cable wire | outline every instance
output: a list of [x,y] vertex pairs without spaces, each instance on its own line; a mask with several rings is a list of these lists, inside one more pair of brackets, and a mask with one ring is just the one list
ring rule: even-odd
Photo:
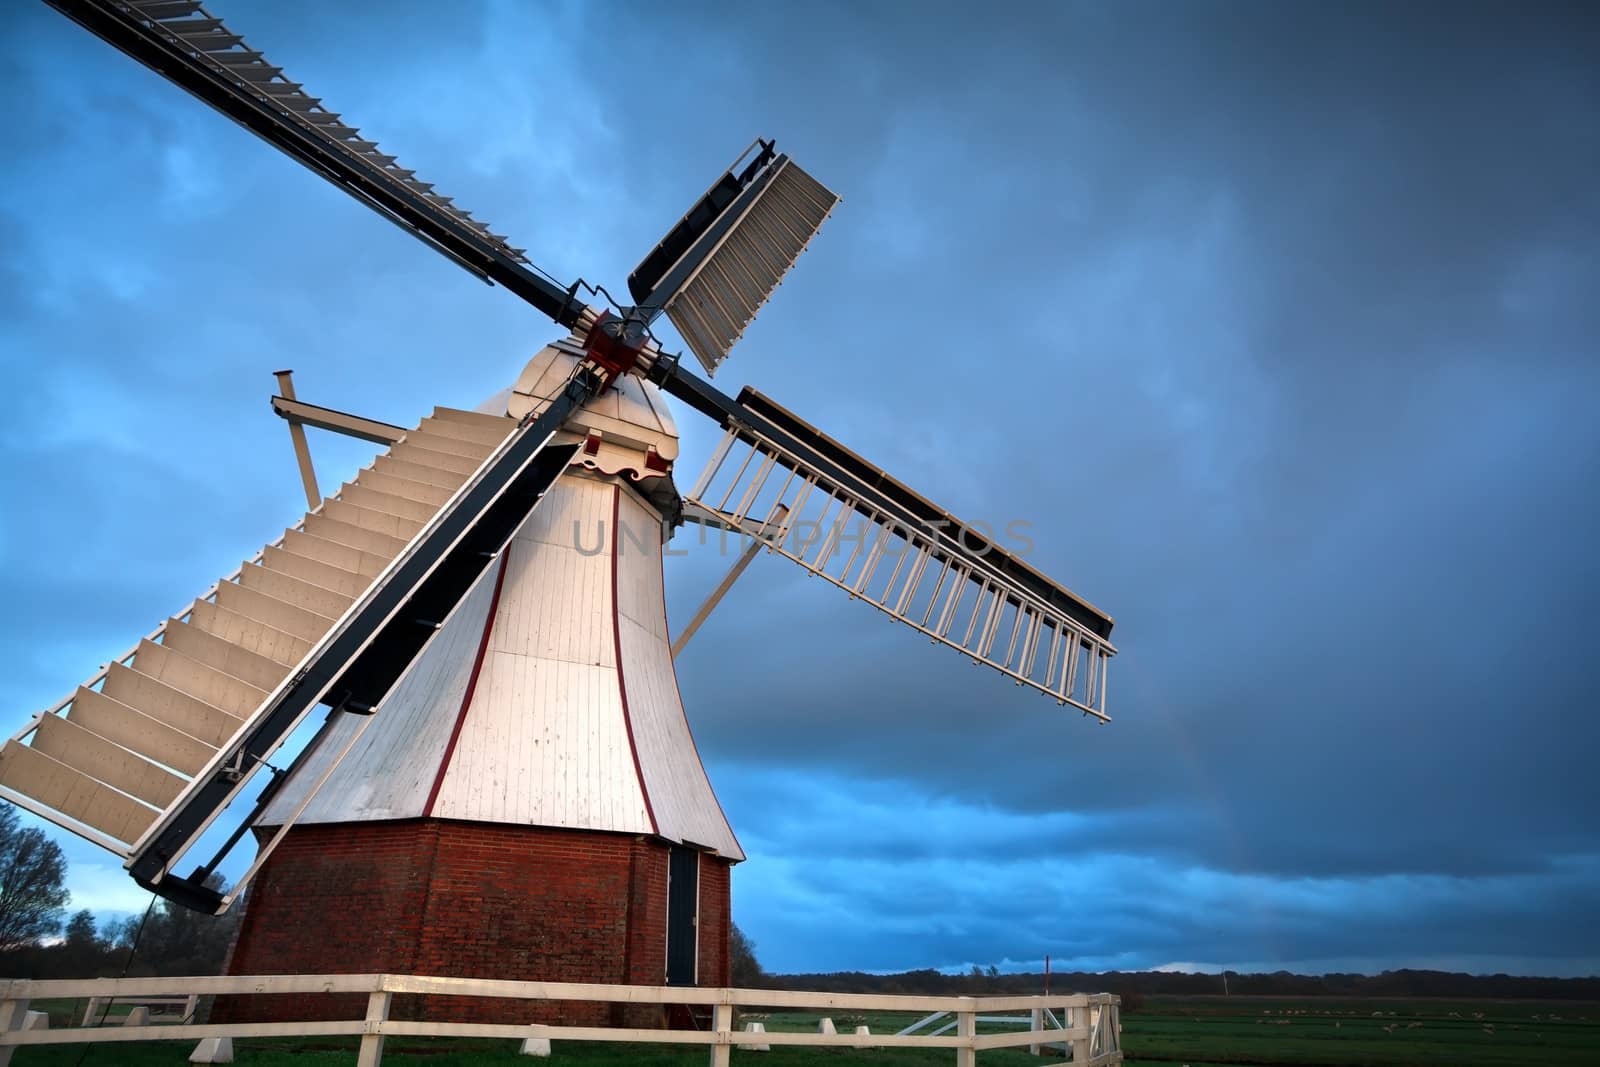
[[[136,931],[118,978],[126,978],[146,925],[157,901],[157,894],[152,893],[150,901]],[[116,998],[114,996],[107,998],[99,1020],[94,1024],[98,1027],[103,1025]],[[85,1044],[76,1062],[76,1067],[80,1067],[94,1043],[90,1042]]]

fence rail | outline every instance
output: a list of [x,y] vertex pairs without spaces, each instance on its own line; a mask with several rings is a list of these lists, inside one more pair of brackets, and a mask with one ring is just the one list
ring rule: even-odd
[[[1063,1045],[1077,1067],[1121,1064],[1119,998],[1108,994],[1061,994],[999,997],[903,996],[796,991],[540,982],[381,974],[0,981],[0,1067],[6,1067],[16,1047],[110,1042],[359,1035],[358,1067],[379,1067],[386,1036],[505,1038],[539,1041],[626,1042],[708,1046],[711,1067],[726,1067],[733,1048],[744,1046],[802,1045],[865,1048],[941,1048],[954,1050],[957,1067],[974,1067],[978,1051],[1003,1047]],[[22,1028],[31,1001],[64,998],[147,1000],[157,996],[315,994],[367,994],[366,1014],[360,1019],[211,1024],[75,1027],[59,1030]],[[712,1007],[712,1028],[702,1031],[533,1024],[503,1024],[395,1020],[388,1017],[394,995],[417,995]],[[735,1030],[734,1010],[744,1008],[953,1014],[956,1032],[888,1034]],[[978,1033],[980,1018],[988,1013],[1029,1011],[1030,1015],[1010,1021],[1027,1029],[1001,1033]]]

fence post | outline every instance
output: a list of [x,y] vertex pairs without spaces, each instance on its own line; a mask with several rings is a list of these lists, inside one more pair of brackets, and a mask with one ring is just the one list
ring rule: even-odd
[[1091,1058],[1092,1025],[1090,1019],[1090,1009],[1085,998],[1085,1004],[1071,1008],[1074,1027],[1083,1031],[1082,1036],[1073,1038],[1071,1043],[1072,1051],[1072,1062],[1079,1065],[1087,1063]]
[[714,1004],[713,1013],[713,1041],[710,1057],[711,1067],[728,1067],[730,1060],[730,1050],[729,1038],[733,1023],[733,1004],[726,1002]]
[[[1036,1035],[1041,1035],[1044,1028],[1044,1010],[1041,1002],[1037,1002],[1030,1012],[1031,1030]],[[1040,1055],[1040,1045],[1037,1040],[1028,1046],[1029,1054],[1036,1056]]]
[[956,1067],[976,1067],[976,1050],[972,1040],[976,1037],[976,1012],[971,997],[961,997],[962,1009],[957,1012],[957,1032],[959,1037],[965,1039],[966,1043],[957,1047]]
[[[0,1032],[8,1032],[22,1028],[28,1010],[29,1000],[7,998],[0,1001]],[[0,1067],[8,1067],[11,1061],[15,1046],[0,1046]]]
[[384,1044],[384,1035],[380,1032],[374,1032],[374,1024],[380,1024],[387,1020],[392,995],[381,988],[381,979],[380,988],[370,993],[365,1020],[368,1026],[361,1039],[357,1063],[357,1067],[380,1067]]

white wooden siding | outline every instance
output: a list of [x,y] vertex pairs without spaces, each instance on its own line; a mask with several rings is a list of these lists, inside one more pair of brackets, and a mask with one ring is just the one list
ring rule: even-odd
[[[321,823],[421,817],[463,699],[486,620],[498,564],[491,564],[378,710],[377,716],[301,817],[300,822]],[[291,814],[309,787],[320,778],[331,755],[339,752],[361,720],[347,715],[285,784],[258,822],[262,825],[279,825]]]
[[[493,652],[550,659],[615,669],[615,656],[611,622],[610,559],[611,485],[570,475],[559,480],[514,539],[506,578],[489,647]],[[582,547],[577,544],[574,522],[581,533]]]
[[[693,741],[681,701],[667,635],[660,551],[661,526],[656,512],[620,489],[619,520],[626,533],[620,539],[617,574],[620,607],[618,629],[628,707],[642,772],[660,834],[668,838],[713,847],[720,855],[737,861],[745,858],[714,794]],[[653,551],[640,551],[641,543]]]
[[601,537],[611,525],[612,487],[608,482],[569,475],[559,480],[516,535],[518,539],[571,547],[581,547],[584,552],[604,559],[609,567],[609,539]]
[[441,818],[647,833],[652,830],[635,773],[614,669],[501,653],[487,657],[456,751],[433,812]]
[[648,833],[652,830],[634,765],[616,674],[610,561],[612,485],[578,476],[562,477],[514,540],[486,657],[458,745],[433,812],[438,817]]
[[[661,573],[661,524],[657,512],[614,481],[573,472],[561,478],[513,539],[493,618],[486,618],[499,564],[493,564],[387,700],[374,721],[301,818],[316,823],[410,818],[423,815],[459,716],[461,729],[430,814],[448,819],[650,833],[652,812],[663,837],[712,847],[728,858],[744,858],[701,768],[679,698],[667,637]],[[313,753],[285,786],[261,820],[265,826],[281,823],[325,768],[325,755]],[[464,718],[461,708],[486,623],[489,627],[485,653]],[[351,719],[324,742],[321,753],[338,752],[357,721]],[[628,530],[619,544],[613,524],[613,508]],[[620,681],[616,664],[619,639],[624,662]]]

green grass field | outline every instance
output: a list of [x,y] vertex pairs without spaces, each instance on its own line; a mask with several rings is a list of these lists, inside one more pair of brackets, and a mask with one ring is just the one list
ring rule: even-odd
[[1445,1000],[1342,1000],[1331,998],[1149,997],[1144,1010],[1124,1016],[1124,1045],[1128,1063],[1185,1063],[1195,1067],[1223,1064],[1374,1067],[1420,1064],[1447,1064],[1463,1067],[1503,1065],[1600,1065],[1600,1004],[1521,1001],[1485,1002]]
[[[534,1060],[516,1055],[516,1042],[492,1041],[389,1039],[384,1054],[385,1065],[410,1064],[419,1067],[526,1067],[534,1063],[596,1067],[704,1067],[708,1060],[708,1050],[640,1044],[577,1044],[556,1042],[550,1059]],[[774,1048],[771,1052],[733,1052],[733,1059],[767,1067],[810,1067],[821,1064],[843,1067],[854,1061],[898,1067],[949,1067],[955,1055],[951,1050],[879,1050]],[[247,1067],[347,1067],[355,1060],[356,1040],[334,1038],[283,1042],[255,1041],[235,1042],[235,1063]],[[173,1042],[158,1044],[92,1046],[83,1060],[83,1067],[175,1067],[185,1063],[193,1042]],[[75,1067],[84,1048],[20,1049],[12,1063],[18,1067]],[[1024,1067],[1061,1062],[1060,1058],[1033,1057],[1024,1051],[994,1050],[979,1054],[980,1063],[997,1067]]]
[[[1230,997],[1151,997],[1143,1010],[1124,1016],[1124,1043],[1128,1063],[1167,1063],[1203,1067],[1242,1065],[1301,1067],[1394,1067],[1417,1064],[1447,1064],[1455,1067],[1600,1065],[1600,1004],[1521,1001],[1371,1000]],[[136,1045],[107,1044],[19,1050],[13,1062],[20,1067],[74,1067],[82,1056],[83,1067],[176,1067],[186,1061],[191,1041]],[[535,1062],[515,1055],[515,1042],[496,1041],[390,1039],[384,1062],[429,1067],[511,1067]],[[733,1058],[768,1067],[845,1066],[853,1061],[916,1067],[951,1064],[955,1055],[948,1050],[775,1049],[768,1053],[734,1052]],[[708,1061],[706,1049],[651,1046],[557,1043],[549,1063],[606,1067],[698,1067]],[[236,1063],[253,1067],[313,1067],[354,1062],[355,1038],[236,1042]],[[914,1017],[882,1013],[833,1016],[841,1032],[865,1022],[876,1033],[893,1033]],[[1058,1058],[1029,1056],[1024,1050],[994,1050],[979,1054],[980,1065],[1010,1067],[1061,1062]],[[772,1031],[815,1031],[818,1015],[811,1013],[754,1014]],[[52,1014],[52,1026],[63,1026],[75,1010],[70,1002],[35,1004]]]

